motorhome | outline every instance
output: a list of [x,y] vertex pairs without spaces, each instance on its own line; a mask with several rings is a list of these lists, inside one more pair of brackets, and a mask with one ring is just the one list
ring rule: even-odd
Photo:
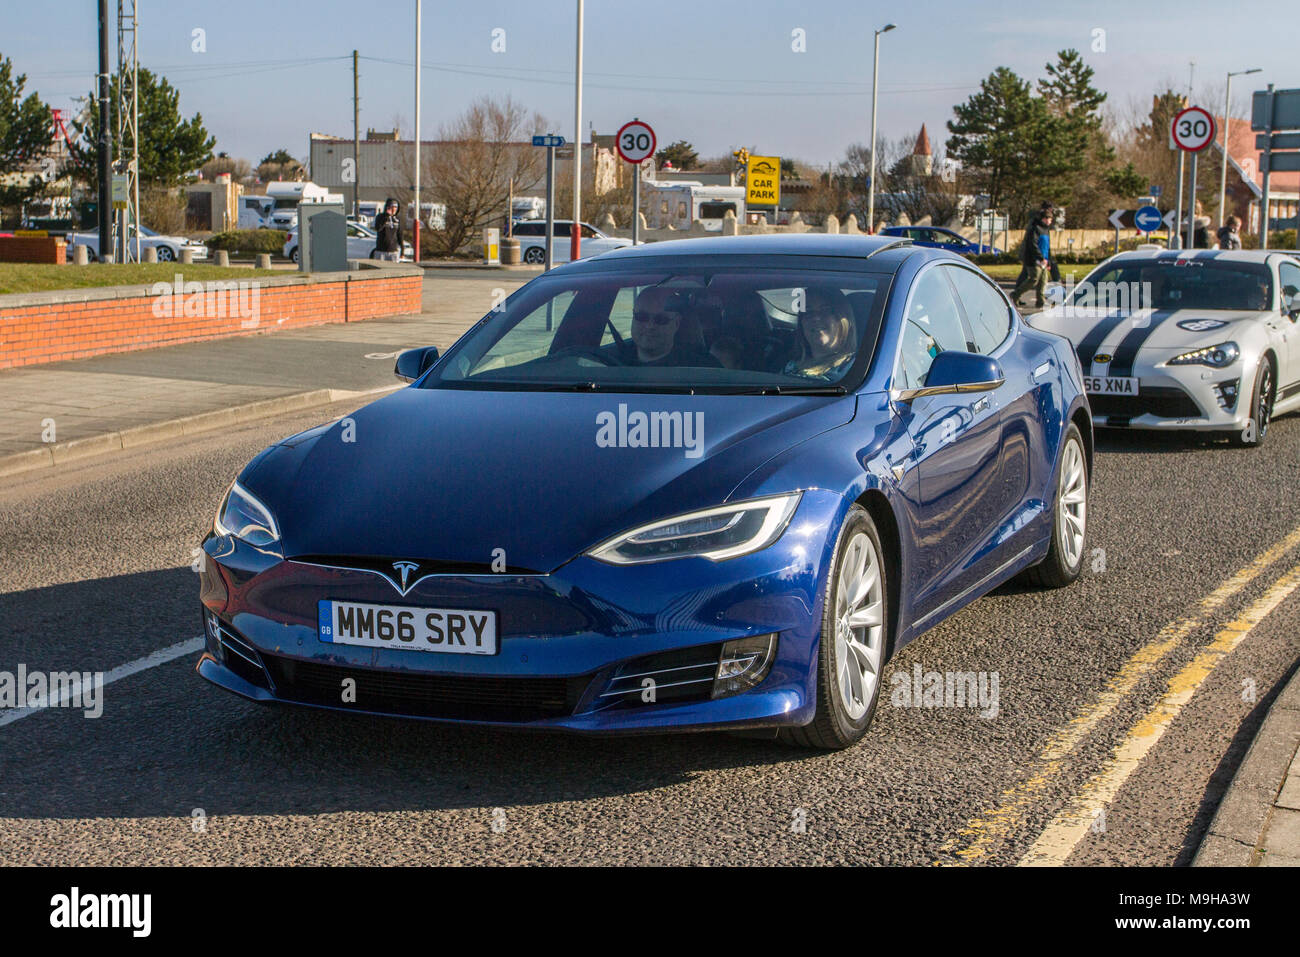
[[746,206],[746,189],[740,186],[708,186],[696,181],[679,181],[671,183],[642,183],[641,208],[649,228],[689,229],[697,223],[706,230],[720,231],[726,212],[731,211],[740,223],[745,222]]
[[288,219],[282,212],[295,212],[300,202],[344,204],[343,194],[330,193],[327,189],[310,182],[291,181],[276,181],[267,184],[265,194],[241,196],[239,208],[239,229],[274,228],[278,225],[272,221],[275,214],[281,213],[279,228],[283,228],[283,223]]

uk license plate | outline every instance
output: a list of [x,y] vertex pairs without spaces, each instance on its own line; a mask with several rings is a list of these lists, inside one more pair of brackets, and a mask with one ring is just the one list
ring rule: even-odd
[[1085,392],[1102,395],[1139,396],[1139,378],[1132,377],[1085,376]]
[[401,606],[328,600],[320,600],[318,608],[320,641],[329,643],[439,653],[492,655],[498,652],[497,615],[495,611]]

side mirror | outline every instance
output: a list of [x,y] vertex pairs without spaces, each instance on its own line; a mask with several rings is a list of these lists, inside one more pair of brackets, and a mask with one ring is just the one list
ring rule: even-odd
[[423,347],[403,351],[397,357],[394,369],[394,373],[396,377],[408,382],[413,381],[425,373],[438,360],[439,352],[436,347]]
[[1289,298],[1284,298],[1284,302],[1286,310],[1291,318],[1295,320],[1300,317],[1300,291],[1290,293]]
[[920,397],[932,395],[987,391],[1000,387],[1005,382],[1005,376],[1000,364],[993,358],[979,354],[955,350],[945,350],[935,357],[927,376],[925,385],[919,388],[899,391],[895,396],[898,401],[907,402]]

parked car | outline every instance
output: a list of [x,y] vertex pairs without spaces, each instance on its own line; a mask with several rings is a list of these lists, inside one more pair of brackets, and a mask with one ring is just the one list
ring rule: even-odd
[[[141,254],[145,248],[156,248],[158,262],[179,261],[181,248],[192,249],[195,260],[207,259],[209,255],[208,247],[202,242],[184,237],[164,235],[141,225],[139,231]],[[99,260],[99,231],[84,231],[70,234],[67,238],[69,244],[82,245],[88,248],[90,261]],[[135,257],[135,235],[134,230],[128,235],[127,254],[128,261],[133,261]]]
[[[520,241],[522,261],[531,264],[543,264],[545,259],[546,220],[530,220],[516,220],[513,224],[513,236]],[[587,223],[582,223],[580,258],[588,258],[611,250],[632,246],[631,240],[610,237]],[[553,263],[570,262],[571,220],[556,220],[554,224],[553,241]]]
[[[375,259],[377,251],[377,235],[374,230],[360,222],[351,219],[346,222],[347,236],[347,259]],[[299,260],[299,232],[296,225],[288,231],[282,254],[296,264]],[[414,252],[411,243],[403,241],[402,260],[412,260]]]
[[431,346],[401,352],[394,372],[413,384],[336,421],[287,438],[258,454],[230,483],[203,544],[199,591],[206,638],[197,673],[220,687],[254,701],[437,720],[604,733],[766,728],[811,749],[846,748],[867,733],[891,653],[1021,572],[1037,587],[1065,587],[1079,576],[1086,552],[1093,433],[1078,362],[1067,340],[1026,326],[997,285],[964,258],[890,237],[797,235],[698,238],[637,246],[557,268],[515,291],[441,355]]
[[953,230],[937,227],[892,226],[881,230],[881,235],[910,238],[915,245],[943,249],[963,255],[971,255],[983,253],[993,253],[997,251],[994,247],[971,242]]

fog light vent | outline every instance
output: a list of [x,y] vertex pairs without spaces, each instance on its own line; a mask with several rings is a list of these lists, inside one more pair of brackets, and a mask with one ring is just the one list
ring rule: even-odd
[[778,637],[774,633],[731,640],[723,644],[713,685],[712,698],[717,698],[746,691],[760,684],[770,672]]

